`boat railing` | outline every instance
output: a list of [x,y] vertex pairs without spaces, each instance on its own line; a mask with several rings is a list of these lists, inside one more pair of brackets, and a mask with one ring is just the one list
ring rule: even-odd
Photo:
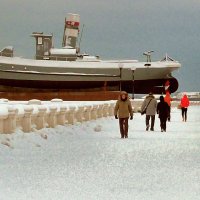
[[78,58],[77,57],[76,55],[72,55],[68,56],[70,55],[65,56],[57,55],[48,55],[40,56],[42,55],[37,55],[36,54],[35,59],[40,60],[48,60],[63,61],[74,61]]

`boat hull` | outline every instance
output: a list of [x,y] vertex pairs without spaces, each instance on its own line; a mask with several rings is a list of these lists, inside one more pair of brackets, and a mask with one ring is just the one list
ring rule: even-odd
[[[169,89],[171,93],[175,92],[178,88],[178,82],[175,78],[171,76],[171,72],[180,67],[179,65],[166,63],[160,63],[158,62],[152,63],[152,66],[145,67],[145,65],[140,63],[125,63],[125,64],[110,62],[79,62],[45,61],[34,61],[30,59],[24,59],[4,58],[0,63],[0,92],[5,95],[7,91],[10,95],[15,93],[14,98],[16,98],[18,94],[26,93],[33,98],[34,94],[45,93],[55,93],[66,94],[70,92],[79,92],[82,94],[85,92],[107,92],[124,90],[133,94],[145,94],[151,91],[156,94],[161,94],[165,92],[165,88],[164,88],[166,81],[170,80],[170,85]],[[66,100],[67,95],[64,95]]]
[[[73,98],[79,93],[78,97],[83,100],[89,100],[93,99],[91,96],[92,92],[94,95],[94,100],[102,100],[102,98],[107,99],[113,99],[113,94],[116,94],[117,91],[123,90],[129,93],[134,94],[145,94],[151,91],[155,94],[161,94],[165,93],[164,83],[168,80],[170,81],[170,87],[169,89],[171,93],[175,92],[178,87],[178,82],[174,77],[169,79],[138,80],[134,81],[115,81],[111,82],[111,81],[106,82],[100,81],[90,82],[92,81],[85,82],[81,82],[77,81],[71,82],[42,81],[38,81],[24,80],[19,81],[11,80],[13,81],[4,80],[0,80],[1,87],[0,88],[1,93],[0,96],[1,98],[5,98],[9,97],[9,99],[17,100],[28,99],[41,97],[39,98],[43,100],[48,100],[52,98],[61,98],[61,97],[65,100],[77,100],[77,97]],[[68,95],[74,93],[74,95]],[[84,97],[87,96],[88,98]]]

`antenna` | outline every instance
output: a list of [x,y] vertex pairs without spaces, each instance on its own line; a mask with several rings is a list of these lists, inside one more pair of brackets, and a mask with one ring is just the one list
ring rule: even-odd
[[82,38],[84,28],[85,24],[83,24],[82,28],[79,42],[78,46],[79,52],[80,50],[80,46]]
[[151,62],[151,53],[155,52],[152,50],[150,51],[144,52],[143,55],[147,56],[147,62]]
[[65,24],[64,27],[63,37],[62,46],[63,48],[65,46],[66,34],[65,36],[66,23],[66,17],[64,23]]

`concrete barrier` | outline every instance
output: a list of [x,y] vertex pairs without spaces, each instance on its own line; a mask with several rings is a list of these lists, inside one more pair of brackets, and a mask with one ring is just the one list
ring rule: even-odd
[[96,118],[95,117],[94,115],[94,119],[95,119],[98,118],[102,118],[103,116],[103,106],[105,105],[101,104],[103,105],[99,105],[95,108],[94,108],[93,112],[94,111],[93,115],[94,114],[95,115],[95,110],[96,112]]
[[8,110],[8,116],[4,121],[4,126],[3,124],[4,129],[4,133],[7,134],[15,132],[16,128],[16,121],[18,110],[14,107],[10,107],[9,105]]
[[108,107],[108,110],[109,116],[113,116],[114,115],[114,111],[115,103],[110,103]]
[[36,128],[39,129],[45,128],[46,123],[45,122],[45,116],[47,108],[43,106],[39,106],[38,108],[38,112],[35,123],[36,124]]
[[5,133],[4,129],[5,123],[5,119],[9,118],[8,117],[8,113],[6,112],[4,112],[0,114],[0,133]]
[[[117,101],[97,102],[88,102],[84,104],[80,103],[80,106],[77,102],[77,104],[65,102],[60,99],[55,99],[50,102],[43,102],[34,99],[29,101],[25,104],[19,103],[21,104],[13,103],[12,105],[7,101],[2,101],[3,103],[0,102],[0,133],[7,134],[14,133],[18,128],[24,132],[30,132],[36,128],[37,130],[47,127],[55,128],[58,125],[64,125],[69,124],[82,123],[86,121],[95,120],[99,118],[106,117],[114,115],[114,108]],[[131,101],[134,112],[138,112],[142,104],[142,100],[135,100]],[[172,101],[172,107],[176,107],[181,103],[177,101]],[[195,101],[190,103],[191,105],[198,106],[200,105],[200,102]]]
[[57,124],[57,107],[55,105],[51,105],[49,108],[49,113],[47,119],[47,123],[49,127],[54,128]]
[[74,115],[75,115],[75,111],[76,107],[72,106],[71,105],[67,111],[66,115],[66,119],[68,124],[72,124],[72,126],[75,122]]
[[86,107],[85,105],[84,116],[83,114],[84,118],[84,121],[90,121],[91,119],[91,112],[92,106],[91,105],[87,105]]
[[24,107],[24,115],[22,121],[22,130],[25,132],[31,132],[32,128],[31,120],[31,116],[33,111],[33,107],[29,107],[31,106],[27,107]]
[[76,123],[77,122],[83,122],[83,116],[84,110],[84,106],[80,106],[76,109],[75,114]]
[[91,120],[96,120],[97,118],[97,113],[98,105],[93,105],[92,109],[91,110]]
[[109,109],[108,111],[109,106],[108,103],[104,103],[103,108],[103,117],[108,117],[109,115]]
[[67,111],[67,107],[62,105],[60,106],[60,110],[57,114],[57,124],[59,125],[63,125],[67,122],[66,121],[65,115]]

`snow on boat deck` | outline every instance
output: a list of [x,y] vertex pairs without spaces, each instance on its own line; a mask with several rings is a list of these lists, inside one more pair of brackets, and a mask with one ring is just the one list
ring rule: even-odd
[[[19,131],[11,135],[0,135],[0,172],[0,192],[2,200],[67,200],[122,200],[186,200],[198,200],[200,196],[200,117],[200,107],[196,106],[190,106],[188,113],[188,122],[182,122],[181,119],[180,109],[172,108],[172,121],[167,123],[167,133],[161,133],[160,131],[158,118],[156,118],[155,132],[145,132],[144,116],[135,113],[133,121],[129,121],[129,139],[119,139],[118,121],[112,117],[99,119],[99,120],[64,127],[60,125],[54,129],[45,129],[37,131],[34,133],[26,134]],[[3,145],[7,141],[8,146]]]

